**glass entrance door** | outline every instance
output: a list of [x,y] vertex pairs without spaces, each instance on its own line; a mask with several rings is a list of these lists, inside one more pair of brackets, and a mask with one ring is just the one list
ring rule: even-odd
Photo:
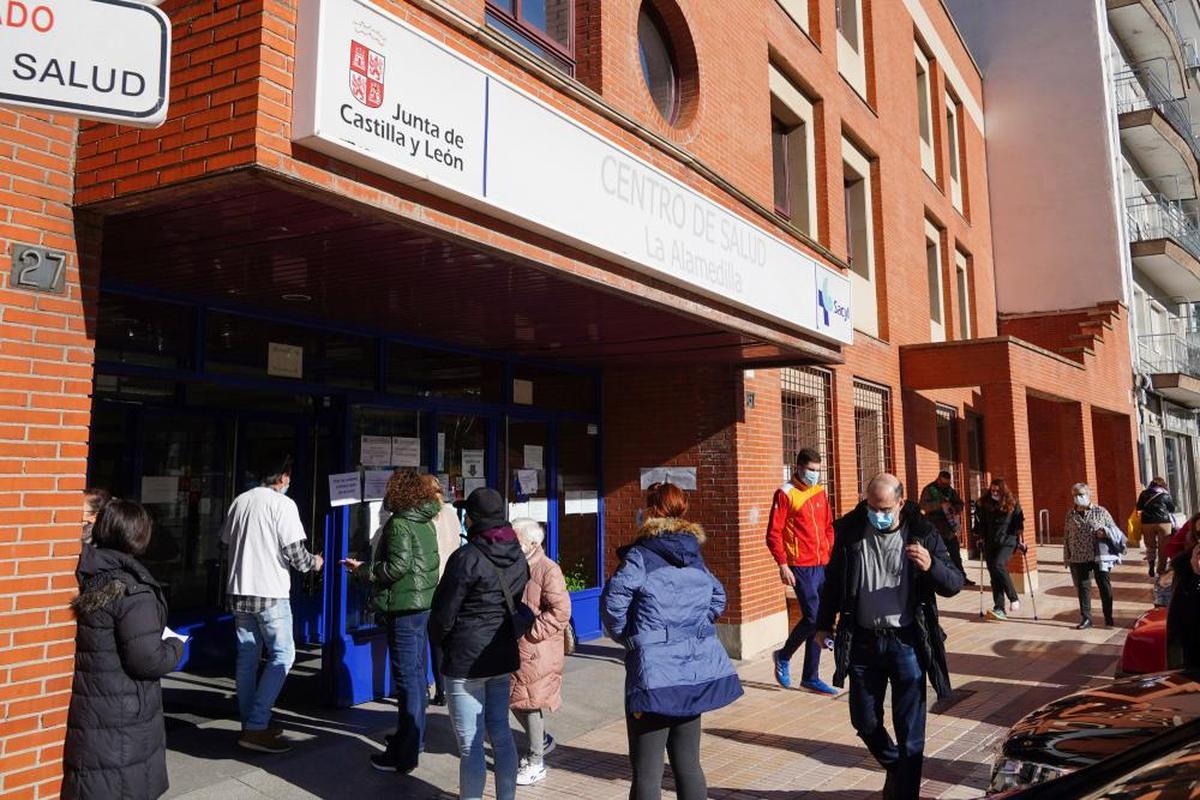
[[548,423],[539,421],[523,421],[510,418],[507,422],[503,492],[508,503],[509,519],[531,518],[548,527],[550,516],[551,491],[547,481],[547,460],[550,440]]

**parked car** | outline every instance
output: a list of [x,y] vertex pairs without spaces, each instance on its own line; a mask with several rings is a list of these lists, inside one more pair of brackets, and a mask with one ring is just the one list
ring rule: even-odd
[[993,766],[991,791],[999,792],[1022,788],[1052,780],[1120,754],[1180,725],[1200,718],[1200,673],[1176,671],[1127,678],[1081,691],[1045,705],[1027,715],[1012,727]]
[[995,800],[1109,800],[1185,800],[1198,796],[1196,787],[1200,784],[1200,720],[1192,720],[1169,729],[1118,755],[1055,780],[991,796]]
[[1117,677],[1161,672],[1167,670],[1166,625],[1167,611],[1166,607],[1154,607],[1141,615],[1135,622],[1125,640],[1117,669]]

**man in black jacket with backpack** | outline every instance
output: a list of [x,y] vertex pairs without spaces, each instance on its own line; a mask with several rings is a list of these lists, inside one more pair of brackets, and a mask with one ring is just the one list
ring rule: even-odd
[[[951,694],[942,629],[938,621],[935,595],[954,596],[962,588],[962,575],[953,564],[942,539],[915,503],[905,502],[902,483],[887,473],[876,476],[869,484],[865,501],[835,524],[836,537],[818,612],[818,641],[825,642],[836,627],[834,684],[841,688],[850,677],[849,703],[852,725],[887,774],[884,792],[886,800],[918,800],[921,780],[926,719],[925,680],[929,680],[941,700]],[[890,682],[896,742],[883,726],[883,703]]]

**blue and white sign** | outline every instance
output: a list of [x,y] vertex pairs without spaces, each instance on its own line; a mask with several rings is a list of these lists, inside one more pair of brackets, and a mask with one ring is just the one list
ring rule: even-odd
[[853,342],[849,280],[769,232],[536,99],[363,0],[303,0],[300,10],[293,138],[308,147],[439,194],[486,208],[488,212],[666,281],[806,332],[844,343]]

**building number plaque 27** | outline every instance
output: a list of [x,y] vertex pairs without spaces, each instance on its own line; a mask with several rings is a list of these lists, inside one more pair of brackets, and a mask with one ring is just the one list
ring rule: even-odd
[[64,294],[64,281],[67,256],[64,252],[41,247],[14,243],[12,253],[11,287],[15,288],[59,294]]

